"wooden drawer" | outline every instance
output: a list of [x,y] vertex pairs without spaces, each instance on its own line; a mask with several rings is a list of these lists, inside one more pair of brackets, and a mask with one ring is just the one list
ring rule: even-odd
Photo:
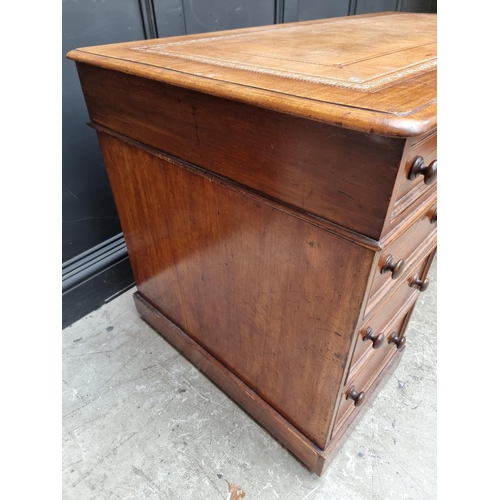
[[404,150],[405,140],[361,133],[213,96],[94,67],[78,67],[92,123],[96,126],[101,126],[254,190],[310,213],[375,239],[381,235]]
[[[436,245],[436,231],[429,221],[436,194],[435,186],[404,179],[416,154],[433,161],[433,132],[437,127],[434,16],[394,13],[382,15],[306,22],[295,25],[247,28],[234,32],[132,42],[78,49],[68,56],[76,60],[91,123],[97,130],[137,286],[136,305],[140,315],[261,423],[313,471],[321,474],[357,413],[349,390],[354,387],[370,396],[400,358],[389,334],[404,332],[416,295],[403,283]],[[373,324],[385,335],[381,348],[374,350],[360,343],[357,361],[350,367],[358,328],[373,319],[383,305],[385,309]],[[395,280],[379,271],[390,254],[405,263]],[[332,440],[332,430],[338,421],[337,437]]]
[[408,141],[403,157],[401,169],[396,180],[393,210],[391,214],[391,221],[394,221],[398,217],[418,200],[429,192],[436,189],[436,182],[429,185],[424,184],[424,176],[420,175],[413,180],[409,179],[410,170],[416,158],[420,156],[423,158],[425,166],[430,165],[433,161],[437,159],[437,131],[421,138],[415,138]]
[[[382,305],[365,317],[364,324],[359,330],[354,353],[351,362],[353,368],[368,351],[374,351],[374,342],[368,339],[364,340],[370,328],[376,337],[383,332],[384,327],[391,322],[392,318],[400,315],[403,310],[408,309],[408,304],[416,300],[421,288],[417,280],[421,280],[424,283],[435,253],[434,247],[430,252],[425,255],[411,270],[404,281],[398,286],[393,291],[386,299]],[[424,284],[424,292],[426,287]]]
[[[377,267],[370,287],[369,298],[369,302],[383,286],[391,286],[391,282],[397,281],[408,274],[409,267],[413,261],[414,256],[425,250],[426,244],[429,238],[436,230],[436,223],[434,223],[432,218],[437,209],[437,204],[435,201],[408,229],[394,239],[380,252]],[[391,264],[396,266],[393,271],[390,270]]]
[[395,343],[389,343],[389,340],[394,333],[398,339],[403,337],[415,303],[414,299],[410,306],[397,318],[393,321],[384,329],[385,339],[381,347],[362,357],[360,361],[350,369],[347,379],[344,392],[341,397],[341,400],[335,421],[334,429],[344,424],[345,420],[360,406],[355,406],[355,402],[349,395],[352,389],[359,394],[364,393],[364,397],[368,396],[369,392],[374,385],[377,379],[381,376],[384,369],[396,352],[404,350],[405,344],[403,342],[398,350]]
[[378,376],[382,374],[384,368],[392,357],[397,351],[394,345],[389,345],[386,341],[383,347],[377,351],[377,353],[364,368],[362,371],[358,372],[359,377],[353,379],[345,386],[345,390],[341,397],[341,400],[335,421],[334,429],[343,425],[345,421],[357,408],[353,400],[348,395],[352,388],[359,393],[363,392],[366,396]]
[[[384,358],[383,351],[387,346],[390,335],[395,331],[401,335],[406,324],[406,317],[415,304],[417,297],[413,294],[403,305],[395,315],[390,315],[391,309],[396,309],[390,301],[383,306],[363,327],[360,332],[347,377],[347,383],[356,377],[357,373],[365,368],[363,367],[372,362],[372,358],[380,360]],[[384,340],[377,349],[373,349],[373,345],[371,341],[364,342],[362,336],[370,325],[377,335],[382,334]],[[406,292],[401,286],[399,292]]]

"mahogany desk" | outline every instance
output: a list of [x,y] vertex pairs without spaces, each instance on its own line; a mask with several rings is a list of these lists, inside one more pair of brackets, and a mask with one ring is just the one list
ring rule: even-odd
[[436,249],[436,141],[436,15],[383,13],[76,49],[67,56],[76,61],[93,128],[97,130],[137,284],[136,307],[144,318],[312,470],[321,474],[365,406],[416,339],[405,339],[405,329],[419,295],[428,285],[426,275]]

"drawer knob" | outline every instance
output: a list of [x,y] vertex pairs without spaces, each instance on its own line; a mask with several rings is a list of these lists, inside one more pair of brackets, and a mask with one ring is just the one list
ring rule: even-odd
[[424,175],[424,182],[426,185],[430,185],[437,181],[437,160],[435,160],[426,167],[423,157],[417,156],[412,165],[409,172],[408,179],[413,181],[420,175]]
[[358,407],[364,402],[365,398],[365,393],[362,391],[358,393],[355,388],[356,387],[352,387],[349,391],[347,395],[347,399],[352,399],[354,402],[354,407]]
[[428,278],[421,280],[416,274],[412,279],[409,286],[411,287],[418,288],[420,292],[424,292],[428,287],[430,282]]
[[393,332],[390,337],[388,341],[389,344],[394,343],[396,346],[398,350],[400,350],[404,348],[406,344],[406,338],[405,336],[399,337],[398,336],[396,332]]
[[431,224],[433,224],[437,223],[437,208],[431,216],[430,219]]
[[383,333],[376,335],[375,331],[370,327],[368,327],[362,341],[366,341],[371,340],[373,343],[373,349],[377,349],[381,347],[383,343],[385,338]]
[[381,274],[384,274],[388,272],[392,272],[392,279],[396,279],[402,274],[404,267],[404,260],[402,259],[396,262],[393,256],[389,255],[381,269]]

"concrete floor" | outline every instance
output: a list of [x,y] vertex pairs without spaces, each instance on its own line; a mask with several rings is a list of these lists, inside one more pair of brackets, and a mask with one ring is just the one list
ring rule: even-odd
[[138,316],[131,298],[133,289],[63,331],[63,498],[79,500],[102,499],[166,499],[171,500],[206,499],[276,499],[299,500],[436,499],[436,266],[434,262],[429,275],[431,286],[421,296],[409,326],[407,348],[399,367],[335,458],[327,472],[320,478],[310,472],[256,422],[195,368]]

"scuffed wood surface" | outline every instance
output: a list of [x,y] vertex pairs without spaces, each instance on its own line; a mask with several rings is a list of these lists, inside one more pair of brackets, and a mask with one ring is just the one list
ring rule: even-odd
[[183,87],[357,130],[400,136],[420,135],[436,127],[436,40],[436,16],[432,14],[385,13],[372,15],[285,24],[212,33],[208,35],[195,35],[83,48],[70,52],[68,57],[77,61],[123,72]]
[[105,134],[99,136],[138,289],[143,297],[254,391],[301,432],[323,450],[327,444],[334,406],[341,385],[356,322],[360,314],[374,253],[331,232],[324,231],[212,179],[186,169]]

